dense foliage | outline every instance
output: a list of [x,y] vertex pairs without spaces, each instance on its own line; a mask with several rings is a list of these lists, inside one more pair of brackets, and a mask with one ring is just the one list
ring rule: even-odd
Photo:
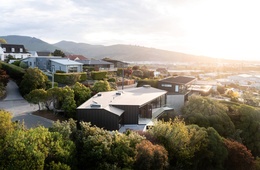
[[67,85],[73,85],[77,82],[80,81],[78,82],[82,82],[86,80],[87,78],[87,77],[86,73],[55,73],[54,76],[54,80],[55,82]]
[[25,70],[22,68],[12,64],[10,64],[3,62],[0,61],[2,69],[6,71],[7,74],[19,84],[22,80],[23,77],[25,73]]
[[212,127],[206,128],[195,125],[187,125],[182,121],[178,119],[167,122],[160,121],[156,122],[153,128],[145,132],[139,134],[132,131],[128,131],[123,134],[116,131],[110,132],[100,128],[93,126],[89,123],[83,122],[78,123],[71,119],[67,121],[59,122],[55,122],[52,127],[48,129],[40,126],[35,128],[27,129],[21,124],[12,122],[10,113],[2,110],[0,110],[0,169],[100,169],[142,169],[146,170],[153,169],[198,169],[202,170],[215,169],[245,169],[253,169],[255,166],[254,158],[248,149],[243,144],[222,138]]
[[106,78],[107,74],[107,71],[92,71],[91,74],[92,79],[95,80],[104,80],[102,79]]
[[32,90],[39,89],[46,89],[48,81],[48,77],[40,70],[37,68],[28,68],[25,73],[21,82],[19,86],[19,89],[21,93],[23,96],[30,93]]

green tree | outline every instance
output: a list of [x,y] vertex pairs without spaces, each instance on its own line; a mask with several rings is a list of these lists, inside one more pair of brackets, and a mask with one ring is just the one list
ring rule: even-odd
[[63,51],[56,49],[55,50],[52,54],[54,56],[58,56],[65,57],[65,53]]
[[2,139],[8,134],[14,130],[14,126],[11,120],[12,118],[11,113],[7,111],[4,110],[0,110],[0,140]]
[[91,89],[94,94],[98,93],[99,92],[104,92],[112,90],[111,89],[109,82],[107,81],[99,80],[101,81],[97,81]]
[[89,88],[78,82],[72,87],[72,88],[74,92],[74,100],[76,101],[76,105],[79,106],[86,101],[91,97],[91,92],[90,88]]
[[241,131],[241,135],[240,133],[242,143],[250,150],[255,157],[260,156],[260,109],[256,108],[246,105],[240,104],[242,105],[229,105],[229,115],[232,120],[234,123],[237,129]]
[[155,122],[155,124],[153,128],[149,129],[149,131],[148,131],[152,137],[154,137],[159,144],[163,145],[168,152],[169,162],[171,166],[180,168],[184,166],[188,162],[190,158],[194,156],[194,153],[197,149],[193,147],[189,147],[190,139],[190,135],[188,128],[186,127],[184,122],[179,120],[180,119],[176,119],[173,121],[165,122],[161,121]]
[[39,110],[41,110],[41,106],[45,106],[45,103],[47,99],[47,92],[43,89],[34,89],[36,90],[32,90],[29,94],[25,95],[25,99],[30,103],[34,104],[38,104]]
[[30,93],[32,90],[39,89],[46,89],[46,85],[48,81],[48,79],[46,75],[40,70],[37,68],[28,68],[25,73],[19,87],[20,91],[23,96]]
[[198,96],[191,96],[188,101],[185,105],[182,110],[183,116],[184,119],[187,124],[197,124],[198,126],[205,127],[212,127],[222,136],[226,138],[237,138],[237,136],[234,136],[235,132],[236,132],[235,127],[229,116],[227,114],[227,107],[224,105],[215,100],[210,99],[210,98]]
[[70,87],[66,86],[63,89],[62,87],[62,91],[63,97],[62,104],[61,108],[66,112],[68,117],[73,118],[75,118],[76,106],[77,108],[76,103],[74,99],[74,92]]

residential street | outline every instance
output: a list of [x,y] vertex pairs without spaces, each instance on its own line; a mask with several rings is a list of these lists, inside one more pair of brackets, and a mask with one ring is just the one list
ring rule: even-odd
[[8,111],[12,113],[13,119],[13,121],[18,121],[22,122],[23,120],[27,128],[35,127],[39,125],[41,125],[45,127],[49,127],[52,125],[52,121],[35,115],[30,114],[34,111],[38,110],[38,106],[30,104],[20,95],[18,87],[14,81],[10,80],[7,86],[7,95],[5,99],[1,100],[0,101],[0,109],[3,109]]

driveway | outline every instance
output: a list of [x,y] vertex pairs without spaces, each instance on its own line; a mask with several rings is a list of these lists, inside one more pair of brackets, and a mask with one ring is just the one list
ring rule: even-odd
[[13,117],[12,121],[17,121],[24,122],[26,127],[29,128],[35,127],[39,125],[41,125],[45,127],[49,127],[52,126],[52,121],[35,115],[30,114],[38,109],[38,105],[30,104],[23,98],[19,92],[19,88],[18,87],[14,81],[10,80],[7,85],[7,95],[5,99],[1,100],[0,101],[0,109],[2,109],[11,112]]

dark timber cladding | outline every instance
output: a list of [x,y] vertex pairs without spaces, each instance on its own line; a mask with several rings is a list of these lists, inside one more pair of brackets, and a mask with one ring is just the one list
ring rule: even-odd
[[95,125],[101,128],[104,128],[108,130],[119,130],[121,122],[120,121],[120,116],[114,114],[107,111],[108,110],[100,109],[93,109],[89,110],[79,109],[77,111],[77,117],[78,121],[81,121],[88,120],[89,123],[90,121],[92,125]]
[[127,105],[115,105],[115,107],[119,108],[123,110],[124,110],[123,119],[123,124],[138,124],[138,118],[139,110],[139,106]]

